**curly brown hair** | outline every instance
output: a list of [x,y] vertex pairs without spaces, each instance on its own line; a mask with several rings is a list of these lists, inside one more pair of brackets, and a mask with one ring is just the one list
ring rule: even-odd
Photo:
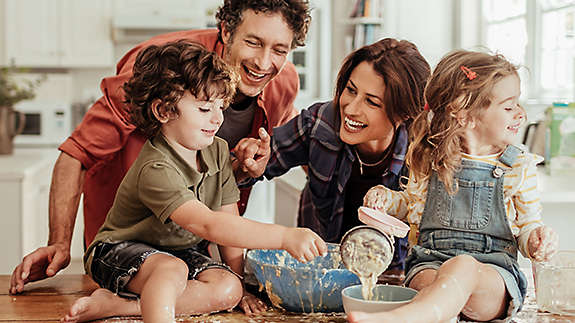
[[223,98],[225,108],[229,105],[234,96],[239,78],[232,68],[227,65],[216,53],[209,51],[199,44],[184,40],[180,40],[162,45],[151,45],[139,52],[133,67],[133,76],[122,86],[125,93],[125,103],[129,105],[130,121],[149,137],[156,136],[162,124],[154,115],[152,109],[153,104],[159,102],[158,110],[167,115],[178,116],[177,104],[187,90],[199,100],[207,100],[215,98]]
[[[450,194],[457,192],[457,186],[453,180],[453,176],[460,166],[464,143],[463,138],[464,126],[459,122],[462,117],[468,120],[478,117],[492,102],[492,90],[495,84],[504,77],[511,75],[517,75],[518,66],[512,64],[501,55],[461,50],[456,50],[443,57],[436,67],[425,89],[425,99],[428,105],[429,109],[420,114],[414,121],[410,129],[411,141],[406,160],[410,168],[411,175],[417,183],[424,183],[435,170]],[[469,69],[475,76],[469,76],[463,69]]]
[[291,46],[292,49],[300,46],[304,46],[306,37],[311,19],[309,4],[309,0],[225,0],[223,5],[219,7],[216,16],[219,33],[219,39],[222,40],[222,26],[231,34],[232,38],[237,28],[242,22],[243,11],[252,10],[257,13],[259,12],[268,13],[281,13],[284,19],[294,34]]
[[336,109],[339,109],[339,100],[345,88],[354,69],[362,62],[369,62],[373,65],[373,69],[383,78],[385,85],[384,99],[385,113],[394,126],[403,121],[409,122],[422,111],[423,103],[423,94],[426,82],[430,74],[430,66],[414,44],[408,41],[386,38],[356,50],[347,56],[338,74],[334,99]]

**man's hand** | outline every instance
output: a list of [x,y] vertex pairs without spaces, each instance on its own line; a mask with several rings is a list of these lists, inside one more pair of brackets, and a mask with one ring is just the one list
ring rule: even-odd
[[253,138],[244,138],[238,143],[234,149],[235,155],[239,164],[237,167],[248,176],[254,178],[262,176],[265,170],[268,161],[270,157],[270,136],[263,128],[259,128],[259,139]]
[[533,230],[530,234],[528,240],[528,247],[529,253],[532,259],[536,261],[547,261],[558,251],[559,241],[558,236],[554,230],[549,227],[545,226],[540,226]]
[[244,289],[242,299],[238,305],[244,312],[244,313],[248,315],[255,314],[266,311],[267,307],[265,303],[259,299],[254,295],[248,292]]
[[303,263],[307,262],[318,256],[324,256],[327,252],[327,244],[314,232],[307,228],[286,228],[282,241],[282,249],[286,250],[292,257]]
[[27,283],[43,279],[54,276],[57,272],[66,267],[70,262],[70,249],[62,245],[56,244],[45,247],[42,247],[37,249],[23,258],[22,262],[13,271],[11,278],[9,293],[14,294],[21,293]]

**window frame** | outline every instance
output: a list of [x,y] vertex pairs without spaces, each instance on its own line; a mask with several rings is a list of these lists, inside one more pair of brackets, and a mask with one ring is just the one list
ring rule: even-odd
[[524,97],[527,101],[538,103],[551,103],[552,101],[563,100],[575,101],[575,65],[573,70],[574,78],[571,87],[565,90],[566,97],[555,97],[552,92],[546,91],[542,84],[542,65],[543,41],[542,37],[543,29],[543,15],[547,13],[563,10],[567,8],[575,8],[575,1],[564,3],[560,5],[544,8],[540,0],[526,0],[525,14],[518,14],[500,19],[488,20],[484,13],[489,1],[482,1],[480,7],[480,37],[481,43],[489,47],[487,43],[487,36],[488,26],[507,22],[525,16],[526,33],[528,41],[525,51],[525,60],[521,65],[527,68],[528,78],[522,82],[526,93]]

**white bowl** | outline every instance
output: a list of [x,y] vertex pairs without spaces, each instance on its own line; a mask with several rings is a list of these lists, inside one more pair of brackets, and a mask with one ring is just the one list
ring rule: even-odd
[[350,286],[342,290],[342,297],[344,309],[347,314],[353,311],[358,311],[371,313],[378,312],[388,311],[403,305],[409,303],[417,293],[415,289],[399,286],[378,284],[373,288],[374,300],[364,300],[362,296],[362,285],[358,285]]

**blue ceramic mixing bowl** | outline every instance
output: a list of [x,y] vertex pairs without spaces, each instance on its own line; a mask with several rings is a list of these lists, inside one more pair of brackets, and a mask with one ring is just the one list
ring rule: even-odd
[[328,254],[323,257],[317,257],[309,263],[301,263],[292,257],[284,250],[249,250],[246,257],[246,262],[252,269],[260,285],[265,290],[273,305],[291,312],[302,312],[306,313],[321,312],[343,312],[343,308],[341,292],[345,287],[360,284],[358,277],[344,267],[339,251],[339,244],[328,244]]

